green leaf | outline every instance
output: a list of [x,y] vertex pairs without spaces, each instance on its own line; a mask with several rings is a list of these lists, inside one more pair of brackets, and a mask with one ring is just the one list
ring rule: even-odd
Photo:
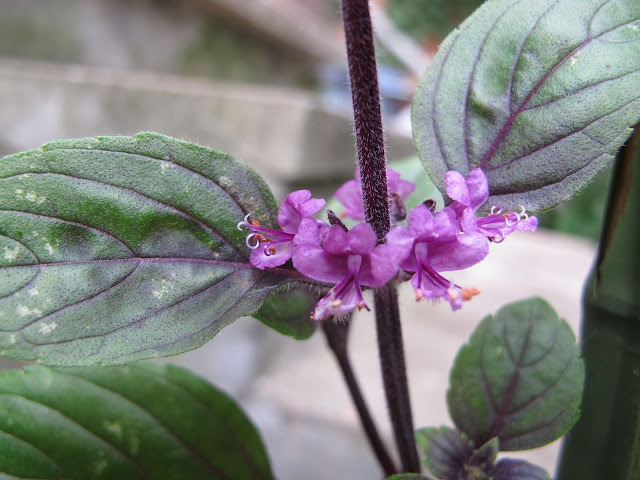
[[266,226],[275,227],[276,207],[270,190],[252,169],[219,152],[149,132],[133,137],[106,137],[52,142],[40,148],[0,159],[0,348],[5,356],[61,365],[121,364],[145,358],[175,354],[198,347],[238,317],[254,313],[271,293],[285,282],[285,276],[254,269],[248,261],[249,250],[244,243],[246,234],[235,227],[247,213]]
[[570,198],[587,185],[606,166],[631,132],[630,127],[640,119],[640,2],[632,0],[493,0],[485,3],[446,39],[421,82],[413,104],[413,135],[419,154],[432,179],[445,192],[444,174],[450,169],[466,174],[475,167],[482,167],[488,177],[490,196],[483,209],[498,205],[511,211],[521,205],[532,211],[547,209]]
[[423,428],[416,431],[415,433],[419,449],[423,457],[423,463],[438,479],[449,480],[457,480],[464,468],[464,465],[471,456],[474,450],[472,441],[463,433],[451,428],[445,426],[438,428]]
[[253,316],[266,325],[282,334],[293,337],[298,340],[304,340],[310,338],[316,330],[317,323],[310,320],[310,315],[318,298],[311,293],[307,288],[301,287],[290,291],[279,292],[271,296]]
[[92,367],[63,369],[32,366],[22,370],[7,370],[0,374],[0,477],[52,479],[185,479],[273,479],[267,456],[257,431],[233,400],[202,379],[179,367],[146,363],[114,368]]
[[542,468],[522,460],[508,459],[502,459],[497,465],[494,471],[493,480],[550,480],[549,474]]
[[448,397],[449,410],[456,426],[478,445],[498,436],[501,450],[520,450],[540,447],[564,435],[578,418],[584,378],[584,370],[574,335],[567,323],[559,318],[551,306],[539,297],[506,305],[493,316],[489,315],[478,325],[469,342],[458,353],[451,375]]

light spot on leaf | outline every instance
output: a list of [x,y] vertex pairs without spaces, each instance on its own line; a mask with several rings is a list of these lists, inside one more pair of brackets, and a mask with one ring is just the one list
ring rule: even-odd
[[45,245],[45,247],[49,254],[52,255],[54,254],[54,249],[50,243],[48,241]]
[[152,294],[155,298],[159,299],[163,298],[165,294],[169,293],[173,287],[173,283],[165,279],[163,279],[162,278],[160,287],[152,292]]
[[19,254],[20,247],[16,247],[15,249],[11,249],[9,246],[5,246],[4,249],[4,258],[10,261],[12,261],[16,260]]
[[109,462],[105,459],[101,459],[93,463],[94,471],[97,476],[101,475],[107,467]]
[[33,288],[28,289],[28,293],[32,296],[35,296],[39,294],[39,292],[37,288],[35,287],[31,287]]
[[16,198],[21,199],[22,199],[24,194],[24,190],[22,189],[15,189],[16,197]]
[[37,317],[41,317],[42,315],[42,311],[37,309],[31,309],[27,306],[23,305],[18,305],[17,310],[18,314],[23,317],[33,314]]
[[138,454],[140,450],[140,440],[136,435],[132,435],[130,436],[130,440],[129,455],[134,456]]
[[116,422],[110,423],[112,422],[105,421],[104,424],[106,430],[111,433],[115,435],[118,439],[119,440],[121,440],[122,436],[122,427],[120,423]]
[[15,334],[11,334],[13,335],[10,335],[9,342],[11,344],[15,344],[17,342],[17,338]]
[[576,65],[575,64],[578,60],[580,56],[580,52],[577,52],[577,53],[570,57],[570,65],[572,66]]
[[57,328],[58,324],[57,322],[53,322],[50,324],[45,323],[47,322],[42,322],[40,327],[38,331],[42,334],[49,334],[49,333]]

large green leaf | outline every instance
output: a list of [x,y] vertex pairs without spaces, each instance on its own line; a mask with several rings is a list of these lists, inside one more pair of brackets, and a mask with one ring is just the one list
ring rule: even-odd
[[251,268],[244,233],[235,227],[247,213],[266,226],[275,227],[276,206],[268,188],[256,173],[223,153],[148,132],[135,137],[106,137],[52,142],[38,149],[0,159],[0,346],[3,355],[61,365],[120,364],[145,358],[175,354],[200,346],[236,318],[255,312],[269,295],[284,282],[287,277]]
[[551,306],[539,297],[506,305],[493,316],[489,315],[478,325],[469,342],[458,353],[451,375],[448,403],[451,416],[457,427],[479,445],[497,436],[501,450],[520,450],[540,447],[556,439],[568,431],[578,417],[584,378],[584,370],[574,335],[567,323],[559,318]]
[[456,170],[464,174],[476,167],[482,167],[489,179],[490,197],[483,209],[495,205],[514,210],[520,204],[533,211],[546,209],[570,198],[608,165],[614,154],[631,132],[629,127],[640,119],[640,3],[636,0],[492,0],[487,2],[446,39],[421,82],[413,104],[413,134],[420,156],[434,182],[445,192],[444,176],[447,170]]
[[202,379],[179,367],[147,363],[120,367],[51,368],[36,366],[0,372],[0,478],[49,479],[146,479],[176,480],[180,479],[269,480],[273,478],[266,453],[257,431],[233,400]]

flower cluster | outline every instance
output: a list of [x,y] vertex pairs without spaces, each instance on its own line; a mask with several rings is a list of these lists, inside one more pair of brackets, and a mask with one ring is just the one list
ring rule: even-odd
[[[447,194],[452,203],[436,213],[435,202],[428,201],[414,207],[409,213],[406,226],[396,226],[387,233],[384,243],[379,243],[375,233],[367,223],[360,223],[349,229],[331,214],[329,224],[312,217],[325,206],[325,200],[312,198],[308,189],[290,193],[280,207],[278,222],[282,230],[267,229],[246,218],[237,227],[250,230],[245,243],[252,249],[250,262],[259,269],[279,267],[291,259],[296,270],[314,280],[336,284],[317,304],[311,316],[315,321],[344,314],[356,309],[369,309],[363,297],[362,287],[380,287],[394,278],[410,279],[418,299],[445,299],[455,311],[479,292],[476,288],[464,288],[445,278],[441,273],[467,268],[481,261],[488,254],[489,242],[500,242],[513,231],[534,231],[537,227],[537,218],[526,214],[524,207],[518,212],[503,212],[500,207],[493,207],[489,216],[477,217],[476,212],[488,199],[488,182],[481,169],[473,169],[465,179],[459,172],[451,171],[446,174]],[[346,183],[336,192],[336,198],[346,207],[343,215],[362,222],[364,215],[360,183],[357,178]],[[416,188],[412,183],[401,179],[397,172],[388,170],[389,198],[404,209],[403,200]]]

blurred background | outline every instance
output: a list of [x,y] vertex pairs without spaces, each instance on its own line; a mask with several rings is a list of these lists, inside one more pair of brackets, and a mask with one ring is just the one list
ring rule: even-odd
[[[352,176],[355,167],[350,98],[338,0],[0,0],[0,156],[41,146],[54,139],[103,135],[130,135],[150,130],[219,149],[250,164],[266,179],[279,199],[293,188],[310,188],[315,196],[329,196],[341,182]],[[203,375],[238,399],[262,432],[278,479],[380,478],[337,371],[319,333],[305,343],[283,338],[253,319],[240,319],[201,349],[170,359]],[[581,287],[593,255],[606,195],[608,173],[604,173],[576,199],[540,216],[542,226],[554,230],[514,236],[502,245],[494,246],[488,261],[454,278],[478,286],[484,293],[454,316],[445,305],[415,304],[411,291],[401,290],[416,426],[450,424],[444,399],[451,361],[477,322],[506,302],[534,295],[543,295],[577,331]],[[372,2],[380,66],[380,76],[389,157],[396,160],[415,154],[410,132],[409,107],[417,82],[444,37],[482,2],[477,0],[383,0]],[[380,388],[372,318],[365,314],[356,316],[352,333],[353,356],[367,395],[385,436],[389,436],[384,401]],[[528,454],[552,471],[557,449],[556,445]],[[21,365],[0,358],[0,368]]]

